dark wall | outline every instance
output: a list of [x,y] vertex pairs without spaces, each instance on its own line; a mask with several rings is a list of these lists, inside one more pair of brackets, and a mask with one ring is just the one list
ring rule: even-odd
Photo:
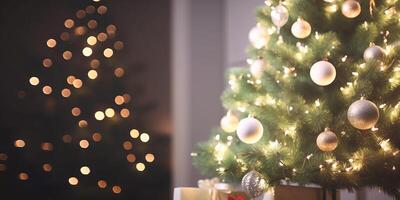
[[[126,75],[121,83],[125,90],[131,94],[133,107],[132,121],[122,126],[129,128],[131,124],[151,134],[151,142],[146,144],[137,144],[139,149],[151,149],[157,160],[143,172],[139,173],[126,163],[124,152],[118,150],[127,136],[115,134],[102,140],[109,145],[92,149],[89,154],[82,156],[78,147],[67,146],[61,142],[62,131],[72,129],[73,123],[70,116],[65,118],[64,105],[55,98],[49,98],[42,94],[40,89],[34,89],[27,81],[34,72],[40,75],[42,59],[48,54],[46,44],[47,38],[56,38],[65,28],[63,24],[65,19],[72,18],[77,10],[85,8],[92,1],[50,0],[32,0],[16,1],[3,1],[0,10],[0,66],[2,70],[0,77],[0,187],[1,199],[42,199],[170,199],[170,183],[169,138],[171,133],[170,118],[170,81],[169,58],[170,32],[169,28],[170,2],[154,0],[120,0],[104,1],[108,8],[107,20],[118,26],[118,38],[123,41],[125,47],[118,59],[122,60],[126,70]],[[71,187],[67,181],[73,170],[84,163],[77,163],[86,158],[88,164],[96,166],[89,177],[81,180],[77,187]],[[110,177],[109,186],[104,190],[97,189],[96,180],[100,177]],[[54,150],[50,155],[40,151],[40,143],[46,141],[54,144]],[[53,173],[43,173],[41,168],[44,160],[54,163]],[[20,149],[14,148],[14,140],[23,138],[27,141],[26,147]],[[113,182],[122,186],[122,194],[113,194],[111,190]],[[28,172],[30,178],[26,181],[19,180],[18,176],[21,171]],[[53,80],[66,78],[54,76]],[[7,170],[1,170],[1,166],[6,166]],[[7,159],[1,158],[6,153]]]

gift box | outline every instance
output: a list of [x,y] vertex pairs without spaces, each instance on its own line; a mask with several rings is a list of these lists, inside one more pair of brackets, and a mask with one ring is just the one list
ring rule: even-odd
[[[236,184],[219,183],[215,183],[215,181],[204,180],[203,182],[199,180],[199,188],[194,188],[182,187],[174,189],[174,196],[173,200],[252,200],[246,193],[242,191],[241,187]],[[337,190],[334,195],[331,190],[325,190],[317,185],[313,185],[301,186],[294,184],[290,183],[286,183],[281,185],[274,188],[274,191],[269,191],[254,200],[324,200],[340,200],[340,196]]]

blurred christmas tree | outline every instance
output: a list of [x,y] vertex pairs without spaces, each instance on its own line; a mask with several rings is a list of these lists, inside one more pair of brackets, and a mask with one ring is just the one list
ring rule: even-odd
[[[64,21],[63,26],[64,31],[42,43],[46,50],[43,60],[30,70],[31,77],[24,83],[29,91],[19,91],[18,96],[26,101],[19,101],[17,105],[23,107],[23,112],[18,113],[20,122],[13,122],[2,128],[2,132],[15,133],[9,138],[2,138],[0,161],[1,181],[1,193],[5,196],[16,188],[24,192],[7,199],[21,199],[25,192],[31,193],[32,197],[44,196],[48,198],[63,199],[116,199],[129,199],[126,191],[148,183],[153,180],[147,170],[153,168],[152,163],[156,161],[153,149],[149,147],[150,135],[141,130],[140,115],[154,108],[154,102],[148,99],[144,101],[140,98],[145,92],[141,85],[130,85],[129,89],[135,92],[134,97],[127,93],[127,73],[142,73],[142,67],[124,63],[123,57],[124,42],[118,39],[118,27],[111,22],[107,3],[96,0],[85,2],[86,6]],[[159,170],[153,173],[164,173]],[[18,180],[14,182],[5,180]],[[73,192],[68,192],[70,188]]]
[[[398,135],[400,111],[400,64],[399,59],[400,47],[399,43],[400,31],[399,17],[400,1],[394,0],[372,0],[366,1],[344,0],[266,0],[266,6],[257,10],[258,24],[248,33],[251,45],[248,51],[249,57],[249,69],[237,68],[231,70],[227,77],[229,81],[230,88],[225,91],[222,98],[223,104],[229,112],[221,121],[221,126],[210,141],[200,144],[198,149],[192,154],[195,165],[204,173],[210,176],[218,176],[229,182],[242,180],[242,185],[255,198],[261,191],[278,185],[284,181],[296,182],[301,184],[314,183],[329,189],[347,188],[354,189],[365,186],[378,187],[399,199],[400,175],[400,133]],[[255,183],[252,188],[248,188],[250,183]]]

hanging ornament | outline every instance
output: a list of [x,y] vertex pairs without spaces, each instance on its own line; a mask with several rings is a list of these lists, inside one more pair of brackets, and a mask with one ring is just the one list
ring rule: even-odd
[[361,12],[361,8],[360,3],[354,0],[346,0],[342,5],[341,10],[343,15],[348,18],[354,18],[358,16]]
[[242,188],[252,199],[259,197],[260,196],[261,196],[266,188],[266,183],[262,175],[258,172],[254,170],[253,170],[249,172],[242,178],[242,184],[241,182]]
[[269,38],[269,36],[268,32],[266,28],[260,24],[258,24],[250,30],[249,35],[249,40],[251,43],[255,48],[260,49],[266,46],[268,42]]
[[311,32],[311,25],[306,21],[300,18],[298,18],[296,22],[292,25],[291,30],[292,34],[297,38],[301,39],[305,38],[309,36]]
[[225,132],[230,133],[235,132],[239,122],[239,118],[230,111],[228,111],[226,115],[221,119],[220,124],[221,127]]
[[247,117],[249,118],[242,119],[239,123],[237,129],[237,135],[242,142],[249,144],[253,144],[257,142],[262,138],[263,134],[263,127],[259,120],[256,119],[252,117]]
[[330,130],[329,128],[325,128],[324,132],[320,133],[317,138],[316,142],[318,147],[321,151],[328,152],[335,150],[338,144],[338,139],[335,133],[331,131]]
[[272,9],[271,14],[271,19],[274,24],[278,27],[278,31],[279,33],[279,29],[284,26],[287,22],[289,17],[289,13],[287,8],[284,5],[280,4],[279,5]]
[[371,45],[371,46],[367,48],[364,52],[364,59],[366,62],[371,61],[383,61],[385,59],[386,55],[385,50],[379,46],[375,45]]
[[256,79],[260,79],[264,71],[265,65],[265,63],[263,59],[256,59],[251,62],[250,68],[250,72]]
[[361,99],[356,101],[351,104],[348,110],[347,115],[349,121],[352,126],[358,129],[365,130],[372,128],[377,122],[379,118],[379,110],[377,106],[372,102],[364,99],[365,98],[361,98]]
[[334,81],[336,76],[336,72],[335,68],[330,62],[324,61],[319,61],[312,65],[312,66],[310,70],[310,74],[312,81],[318,85],[322,86],[326,86],[330,84]]

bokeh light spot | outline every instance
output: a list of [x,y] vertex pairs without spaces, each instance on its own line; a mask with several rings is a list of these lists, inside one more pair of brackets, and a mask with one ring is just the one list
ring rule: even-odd
[[150,153],[149,153],[145,155],[145,160],[150,163],[154,161],[155,159],[154,155]]
[[81,167],[80,170],[81,174],[85,175],[89,175],[91,171],[89,167],[85,166]]
[[136,165],[136,169],[139,171],[144,171],[145,169],[145,165],[142,163],[137,163]]
[[140,140],[145,143],[149,141],[150,139],[150,138],[149,134],[145,133],[142,133],[140,136]]
[[14,146],[18,148],[22,148],[26,146],[26,144],[24,140],[20,139],[19,139],[14,142]]
[[83,149],[87,149],[88,148],[90,144],[89,141],[85,140],[81,140],[79,143],[79,146]]
[[78,184],[79,182],[79,180],[75,177],[70,177],[68,180],[69,184],[74,186]]
[[54,48],[55,47],[57,43],[56,40],[51,38],[52,39],[48,39],[46,43],[49,48]]
[[103,51],[103,55],[107,58],[109,58],[113,56],[113,50],[111,48],[107,48]]
[[37,77],[31,77],[29,80],[30,84],[34,86],[37,86],[40,82],[39,78]]
[[103,120],[105,117],[104,113],[101,111],[97,111],[95,114],[95,119],[99,121]]
[[93,52],[91,48],[89,47],[85,47],[84,49],[83,47],[82,54],[87,57],[91,56]]
[[98,75],[97,71],[95,70],[90,70],[88,73],[88,77],[93,80],[94,79],[96,79]]
[[70,28],[69,29],[73,27],[75,23],[74,22],[72,19],[67,19],[64,21],[64,25],[66,28]]
[[139,136],[139,131],[136,129],[132,129],[130,132],[130,136],[133,138],[138,138]]

